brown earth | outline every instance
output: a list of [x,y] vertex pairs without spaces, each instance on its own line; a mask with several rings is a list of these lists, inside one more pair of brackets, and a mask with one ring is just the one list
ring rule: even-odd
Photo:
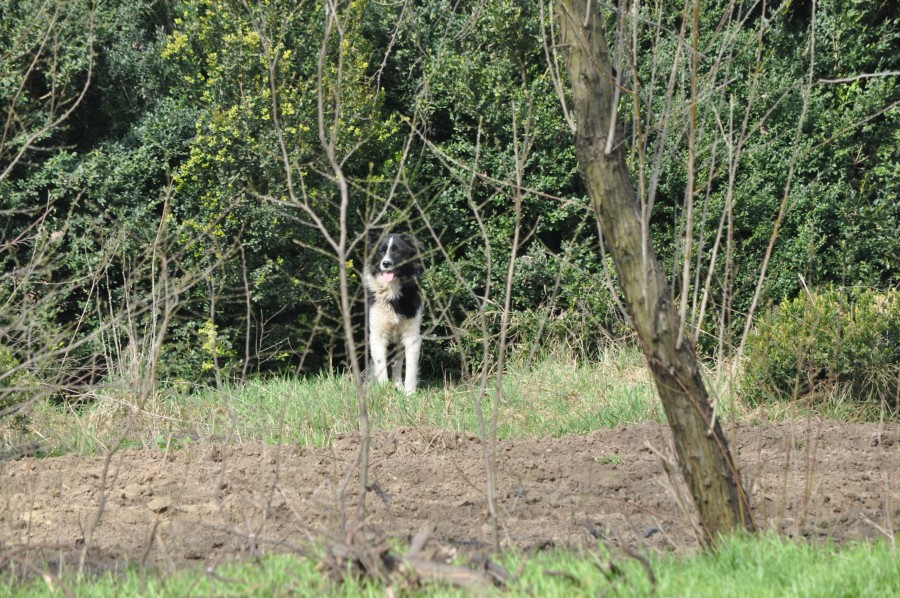
[[[326,449],[254,444],[195,444],[176,452],[125,449],[111,457],[104,484],[104,459],[73,456],[39,459],[29,458],[0,465],[0,556],[71,562],[84,552],[88,562],[104,568],[135,562],[178,567],[202,562],[211,564],[261,552],[303,551],[314,541],[336,536],[341,523],[340,485],[347,482],[347,504],[354,505],[356,439],[345,436]],[[697,546],[690,522],[678,505],[656,451],[668,453],[667,429],[647,424],[595,431],[586,436],[502,441],[498,447],[498,491],[503,545],[532,550],[553,546],[608,545],[643,550],[682,550]],[[840,541],[876,537],[900,518],[900,495],[895,486],[900,465],[900,426],[860,425],[821,420],[741,426],[731,433],[760,524],[796,535]],[[435,542],[463,550],[484,548],[490,540],[481,442],[469,434],[438,430],[400,429],[377,432],[373,441],[368,521],[371,530],[403,539],[428,521],[436,525]],[[98,526],[89,531],[102,509]]]

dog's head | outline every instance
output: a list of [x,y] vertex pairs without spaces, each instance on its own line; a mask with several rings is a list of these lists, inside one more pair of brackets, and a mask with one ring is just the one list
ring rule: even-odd
[[422,268],[417,241],[410,235],[403,233],[391,233],[380,236],[374,247],[369,264],[369,271],[374,276],[380,277],[384,283],[389,283],[396,279],[410,279],[420,276]]

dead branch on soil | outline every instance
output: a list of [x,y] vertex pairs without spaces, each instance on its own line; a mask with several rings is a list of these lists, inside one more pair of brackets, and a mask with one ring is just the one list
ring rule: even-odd
[[14,576],[16,571],[13,567],[17,564],[26,572],[39,577],[43,579],[48,589],[52,592],[58,589],[68,598],[76,596],[74,592],[46,567],[41,567],[25,555],[36,550],[45,550],[60,551],[69,547],[61,544],[42,544],[30,543],[9,547],[0,554],[0,571],[5,571],[8,567]]
[[428,584],[445,584],[480,593],[495,587],[506,587],[512,578],[508,571],[485,556],[472,558],[469,567],[451,564],[455,551],[444,547],[425,548],[435,529],[430,523],[424,525],[412,539],[405,554],[399,555],[393,553],[386,538],[362,532],[349,535],[345,542],[333,542],[328,548],[325,556],[318,568],[337,580],[344,580],[348,574],[356,578],[375,580],[391,588],[416,589]]

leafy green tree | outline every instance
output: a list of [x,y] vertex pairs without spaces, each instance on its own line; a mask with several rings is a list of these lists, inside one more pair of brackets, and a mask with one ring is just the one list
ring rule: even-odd
[[[335,292],[338,267],[322,236],[339,230],[337,194],[320,141],[320,104],[339,132],[336,149],[352,182],[352,230],[362,231],[397,150],[397,121],[381,113],[380,94],[371,77],[371,46],[360,31],[367,2],[353,7],[357,18],[343,34],[341,53],[325,38],[319,2],[250,4],[198,0],[180,3],[174,29],[162,55],[176,73],[173,96],[200,109],[189,157],[175,175],[176,200],[172,213],[186,231],[184,242],[191,247],[189,262],[199,266],[212,260],[221,263],[210,276],[208,288],[196,288],[197,300],[204,302],[220,334],[236,346],[244,338],[249,316],[262,353],[251,357],[257,365],[268,360],[312,356],[306,364],[317,368],[342,345],[334,334],[339,317]],[[322,43],[326,43],[322,78],[318,77]],[[319,93],[334,102],[319,102]]]
[[3,3],[3,103],[6,125],[2,148],[4,174],[0,179],[0,215],[5,226],[0,251],[0,292],[4,305],[0,341],[9,343],[23,367],[35,373],[46,392],[80,392],[108,371],[111,345],[109,306],[123,306],[125,286],[137,284],[134,267],[145,260],[160,219],[167,171],[185,150],[179,144],[178,107],[162,104],[165,75],[158,69],[159,28],[166,23],[162,2],[113,2],[100,4],[63,1]]
[[[690,93],[691,64],[677,17],[679,9],[642,8],[643,23],[659,23],[658,28],[637,26],[639,48],[653,48],[653,59],[636,62],[642,121],[635,121],[632,106],[621,106],[622,116],[641,143],[633,145],[630,159],[652,208],[654,243],[680,295],[702,297],[707,270],[710,301],[702,322],[697,307],[688,315],[702,345],[709,351],[730,344],[720,325],[739,334],[750,312],[772,235],[776,235],[760,299],[765,305],[798,295],[805,283],[886,286],[897,283],[896,257],[900,248],[894,230],[900,210],[894,200],[899,174],[897,148],[898,58],[891,49],[896,43],[898,13],[893,4],[850,1],[822,4],[792,3],[737,12],[727,3],[705,3],[699,14],[698,44],[703,51],[698,62],[698,88],[702,101],[698,104],[692,145],[684,121],[665,121],[669,106],[682,106]],[[686,234],[688,180],[694,180],[695,226]],[[696,275],[686,284],[679,275],[688,246]],[[719,259],[713,263],[710,255],[719,237]],[[695,155],[694,170],[688,169],[691,146]]]

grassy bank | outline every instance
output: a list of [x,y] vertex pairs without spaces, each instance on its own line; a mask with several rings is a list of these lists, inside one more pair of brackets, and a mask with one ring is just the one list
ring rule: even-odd
[[[69,452],[92,454],[103,452],[124,433],[126,447],[179,447],[187,443],[226,439],[321,446],[328,443],[335,434],[355,431],[357,424],[357,399],[351,379],[345,375],[328,374],[307,378],[279,378],[252,380],[242,385],[213,389],[162,389],[141,404],[125,390],[112,386],[98,389],[88,404],[75,408],[44,402],[33,407],[26,416],[33,440],[39,440],[51,455]],[[641,355],[634,350],[618,350],[593,363],[548,358],[529,367],[513,364],[504,378],[498,394],[494,378],[488,379],[483,406],[487,413],[499,406],[498,431],[501,438],[528,436],[554,436],[647,421],[663,421],[661,409]],[[427,427],[477,432],[475,399],[482,385],[475,383],[427,385],[409,398],[390,386],[372,388],[368,394],[370,416],[376,429],[400,426]]]
[[[335,435],[357,430],[357,396],[349,375],[329,373],[309,377],[272,377],[219,388],[192,388],[179,384],[163,385],[148,399],[140,401],[126,385],[109,384],[98,386],[78,407],[41,400],[0,430],[0,449],[12,455],[16,446],[41,446],[41,454],[57,455],[72,452],[87,455],[103,453],[121,437],[126,447],[178,448],[192,442],[217,441],[288,443],[315,446],[327,445]],[[505,371],[499,393],[494,376],[484,382],[483,407],[488,416],[497,405],[499,438],[555,436],[650,421],[664,422],[662,410],[642,354],[634,348],[616,348],[589,362],[551,355],[530,364],[513,360]],[[438,428],[478,433],[475,399],[482,392],[482,380],[458,383],[426,382],[415,395],[405,396],[391,385],[370,388],[367,397],[372,426],[386,430],[398,426]],[[758,419],[778,420],[803,417],[810,411],[845,421],[863,420],[859,405],[842,395],[813,405],[807,402],[761,404],[751,409],[734,396],[726,383],[716,390],[713,372],[707,372],[706,381],[713,396],[718,398],[717,413],[722,421]]]

